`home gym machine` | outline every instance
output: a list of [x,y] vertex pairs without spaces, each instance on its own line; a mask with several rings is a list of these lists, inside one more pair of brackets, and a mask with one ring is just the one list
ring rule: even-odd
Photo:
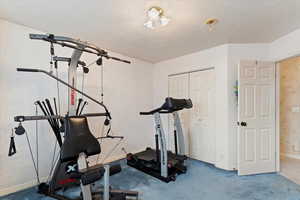
[[[181,174],[186,172],[185,160],[188,158],[185,155],[185,150],[184,137],[178,111],[192,108],[192,101],[189,99],[176,99],[169,97],[165,99],[165,103],[160,107],[151,111],[147,112],[141,112],[140,115],[154,115],[155,127],[156,131],[155,138],[156,149],[155,150],[149,147],[146,148],[146,150],[135,154],[127,153],[127,163],[128,165],[146,173],[159,179],[165,182],[175,181],[177,175]],[[166,143],[166,139],[164,131],[161,120],[160,114],[169,114],[170,112],[174,118],[174,138],[175,154],[167,150]]]
[[[129,198],[138,199],[138,193],[133,191],[112,190],[109,185],[109,176],[120,171],[121,169],[120,165],[115,165],[110,168],[110,166],[102,163],[94,166],[88,166],[87,158],[90,156],[100,154],[101,150],[99,142],[91,132],[88,125],[87,117],[105,117],[104,125],[110,126],[111,115],[104,103],[99,101],[80,90],[76,88],[77,78],[77,69],[79,65],[83,68],[83,73],[88,73],[89,69],[84,62],[79,60],[83,52],[96,54],[99,58],[94,62],[101,66],[102,62],[102,58],[112,59],[122,62],[131,63],[128,61],[109,56],[107,52],[91,44],[70,38],[59,36],[50,35],[30,34],[30,38],[49,42],[51,58],[50,65],[50,72],[41,69],[17,68],[17,71],[22,72],[42,73],[57,81],[57,86],[61,84],[69,88],[68,95],[68,111],[65,117],[60,114],[60,104],[57,106],[55,97],[54,102],[55,112],[52,108],[50,101],[47,99],[43,102],[38,101],[34,104],[41,109],[44,115],[26,116],[17,116],[13,119],[20,124],[15,129],[15,134],[20,135],[26,134],[27,140],[33,163],[36,171],[38,182],[39,182],[38,172],[29,140],[28,135],[22,124],[25,121],[29,121],[48,120],[51,127],[54,132],[57,142],[60,147],[58,158],[54,171],[51,170],[50,175],[51,179],[46,183],[40,183],[39,188],[39,193],[61,200],[70,200],[71,198],[59,194],[58,190],[63,189],[67,189],[68,187],[80,184],[81,188],[81,196],[75,199],[90,200],[98,199],[101,200],[124,200]],[[82,100],[79,99],[77,106],[77,92],[81,95],[105,109],[103,113],[90,113],[82,114],[83,109],[86,104],[86,102],[81,106]],[[74,50],[71,58],[60,57],[54,56],[54,43],[64,47],[68,47]],[[59,60],[60,61],[69,63],[68,74],[68,83],[58,77],[57,69]],[[92,192],[91,185],[102,178],[104,176],[104,188],[97,192]],[[16,153],[15,143],[12,135],[9,153],[9,157]],[[107,131],[106,138],[124,138],[121,136],[111,136]],[[53,63],[56,69],[56,77],[53,73]],[[60,135],[64,132],[64,138]]]

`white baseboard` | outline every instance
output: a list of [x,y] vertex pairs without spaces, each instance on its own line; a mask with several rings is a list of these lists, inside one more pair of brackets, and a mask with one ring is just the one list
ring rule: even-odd
[[[33,180],[32,180],[28,182],[20,184],[6,188],[0,190],[0,196],[3,196],[13,193],[27,189],[33,187],[37,185],[37,180],[35,179]],[[44,177],[39,181],[43,182],[47,181],[47,178],[49,177]]]
[[[37,183],[36,179],[35,179],[28,182],[12,186],[7,188],[1,189],[0,190],[0,196],[3,196],[20,191],[33,187],[37,185]],[[118,155],[109,158],[105,160],[105,163],[115,162],[113,161],[121,160],[125,158],[123,155]],[[47,178],[49,177],[44,177],[39,181],[43,182],[47,181]],[[135,151],[138,152],[140,151]]]
[[296,159],[300,159],[300,155],[293,154],[289,153],[282,153],[281,156],[284,157]]

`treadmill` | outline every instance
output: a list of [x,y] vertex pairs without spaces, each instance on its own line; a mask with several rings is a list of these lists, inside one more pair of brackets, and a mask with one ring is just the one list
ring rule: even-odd
[[[185,109],[189,109],[193,107],[191,99],[178,99],[167,97],[165,100],[164,104],[160,107],[148,112],[140,112],[140,115],[153,115],[154,117],[155,127],[156,131],[155,136],[155,149],[148,147],[144,151],[133,154],[131,153],[127,154],[127,165],[139,170],[150,175],[159,179],[167,183],[171,181],[175,181],[177,176],[178,175],[186,172],[187,168],[186,169],[185,161],[187,158],[185,151],[184,137],[182,128],[179,116],[178,111]],[[162,114],[172,114],[174,121],[174,139],[175,153],[167,150],[165,133],[163,128],[160,115]]]

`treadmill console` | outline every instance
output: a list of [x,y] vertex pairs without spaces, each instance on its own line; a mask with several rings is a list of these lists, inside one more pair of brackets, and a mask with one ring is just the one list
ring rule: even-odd
[[170,112],[178,111],[184,109],[189,109],[193,107],[193,105],[191,99],[176,99],[171,97],[167,97],[163,106],[162,105],[162,109],[167,111]]
[[162,106],[151,111],[145,112],[140,112],[140,115],[152,115],[158,112],[162,114],[167,113],[173,113],[173,112],[185,109],[189,109],[193,107],[193,105],[191,99],[176,99],[171,97],[167,97],[165,100],[165,102]]

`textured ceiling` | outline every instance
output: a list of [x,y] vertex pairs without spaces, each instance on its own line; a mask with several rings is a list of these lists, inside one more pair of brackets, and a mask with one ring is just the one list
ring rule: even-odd
[[[90,0],[86,1],[78,0],[53,0],[49,1],[43,0],[0,0],[0,18],[28,26],[45,32],[64,35],[79,38],[95,43],[102,48],[114,51],[126,55],[155,63],[164,60],[180,56],[225,43],[252,43],[269,42],[300,27],[300,0]],[[146,17],[145,13],[148,8],[155,5],[162,7],[168,17],[172,20],[168,26],[153,30],[146,29],[143,25]],[[219,23],[211,33],[207,28],[203,23],[206,19],[211,17],[219,19]]]

